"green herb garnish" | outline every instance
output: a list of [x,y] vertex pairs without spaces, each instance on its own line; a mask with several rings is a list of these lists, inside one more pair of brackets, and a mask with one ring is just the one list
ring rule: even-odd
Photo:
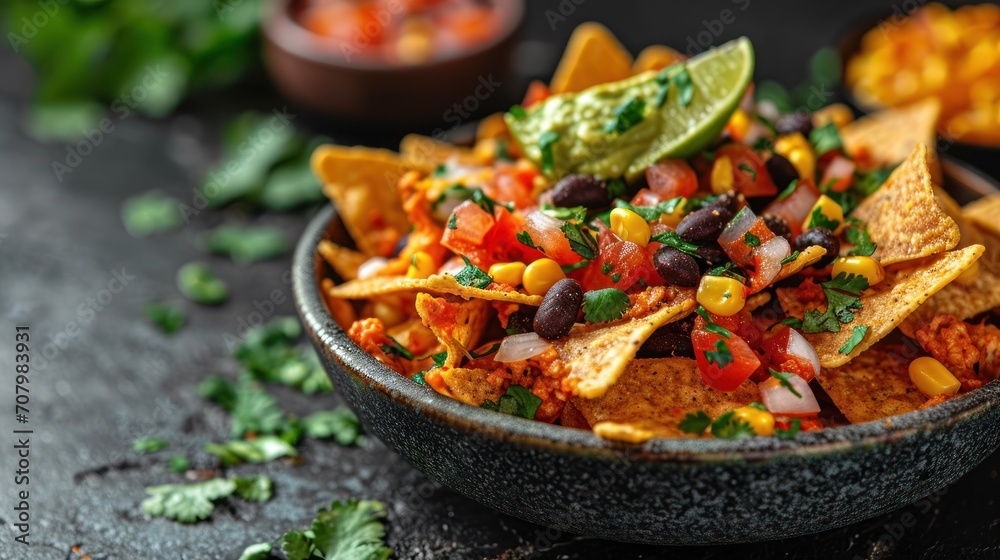
[[769,368],[768,367],[769,374],[780,381],[780,385],[784,387],[797,397],[801,399],[803,395],[797,391],[791,383],[790,380],[797,374],[786,372],[782,372]]
[[490,285],[494,281],[489,275],[477,266],[471,263],[469,259],[463,255],[460,255],[465,264],[464,268],[453,277],[460,285],[482,289]]
[[500,397],[498,401],[486,400],[480,407],[493,411],[528,419],[534,419],[535,414],[543,399],[538,397],[526,388],[519,385],[510,385],[505,394]]
[[618,107],[614,111],[614,120],[608,123],[604,128],[604,132],[608,134],[621,134],[643,121],[646,103],[642,98],[634,97]]
[[597,290],[592,290],[585,293],[582,306],[584,313],[584,320],[589,323],[608,322],[621,318],[627,310],[630,302],[628,295],[623,291],[616,288],[608,288]]
[[827,310],[821,313],[818,309],[809,310],[805,313],[802,323],[802,330],[807,333],[815,333],[827,331],[834,332],[840,332],[840,324],[846,324],[852,322],[855,317],[855,311],[861,309],[862,303],[859,297],[862,292],[869,287],[867,279],[863,276],[855,275],[842,272],[836,277],[821,284],[822,288],[827,299]]

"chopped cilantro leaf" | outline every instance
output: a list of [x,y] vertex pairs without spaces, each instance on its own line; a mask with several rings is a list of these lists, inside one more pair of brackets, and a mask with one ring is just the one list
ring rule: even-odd
[[502,139],[497,139],[495,142],[495,156],[497,160],[502,161],[515,161],[509,153],[507,141]]
[[851,191],[838,192],[831,190],[829,190],[824,193],[840,206],[844,215],[847,215],[857,206],[858,202],[857,196]]
[[863,276],[855,275],[842,272],[836,277],[821,284],[822,288],[827,299],[827,310],[821,313],[816,309],[808,310],[805,314],[802,324],[802,330],[807,333],[816,333],[825,331],[839,332],[841,323],[846,324],[854,320],[856,310],[861,309],[862,303],[859,297],[862,292],[869,287],[867,279]]
[[522,231],[516,234],[516,239],[522,244],[530,248],[534,248],[544,252],[541,247],[537,246],[534,242],[530,235],[528,231]]
[[760,238],[749,231],[747,231],[744,236],[744,242],[747,246],[754,247],[760,246]]
[[694,91],[691,77],[686,67],[687,66],[682,66],[681,70],[674,75],[672,79],[673,85],[677,89],[680,102],[685,107],[689,106],[692,100]]
[[789,390],[792,394],[799,398],[802,398],[802,394],[797,391],[791,383],[790,379],[797,374],[777,371],[771,368],[768,368],[771,376],[779,380],[781,386],[782,386]]
[[477,359],[489,355],[496,353],[500,347],[500,343],[495,343],[489,347],[485,350],[481,352],[472,351],[468,352],[472,359]]
[[780,264],[787,264],[792,262],[796,260],[800,255],[800,251],[796,250],[791,253],[791,254],[780,261]]
[[247,501],[266,502],[272,497],[273,489],[273,482],[271,478],[265,475],[256,475],[248,477],[235,477],[231,479],[235,486],[235,492],[238,496]]
[[421,371],[414,374],[410,379],[419,385],[428,386],[425,378],[427,371]]
[[447,164],[441,163],[436,166],[431,176],[439,177],[445,175],[447,172]]
[[714,364],[720,368],[724,368],[733,362],[733,356],[728,346],[723,339],[718,339],[714,345],[717,351],[705,351],[704,354],[708,362]]
[[731,332],[726,328],[714,323],[709,323],[704,326],[704,330],[724,337],[724,338],[729,339],[731,336]]
[[290,443],[279,437],[271,435],[256,436],[253,440],[244,440],[234,439],[222,444],[210,443],[204,445],[203,450],[208,453],[217,456],[223,466],[231,466],[245,462],[252,463],[259,463],[268,462],[283,457],[294,457],[298,455],[297,451]]
[[346,504],[339,501],[332,502],[329,510],[325,509],[319,511],[312,524],[310,531],[292,531],[281,537],[282,549],[289,560],[306,560],[312,558],[363,560],[383,560],[392,557],[392,550],[386,547],[384,542],[385,530],[382,520],[386,515],[382,503],[374,501],[350,499]]
[[[757,139],[752,145],[752,149],[758,152],[764,152],[773,151],[774,141],[775,140],[771,137],[764,136]],[[758,115],[759,120],[763,118]]]
[[454,276],[455,280],[460,284],[464,286],[478,288],[485,288],[491,284],[493,280],[488,274],[474,264],[462,254],[461,256],[466,266]]
[[640,123],[644,117],[646,102],[641,98],[637,97],[633,97],[615,109],[614,112],[615,118],[604,127],[604,132],[608,134],[621,134]]
[[849,256],[871,256],[877,248],[877,244],[872,241],[869,233],[865,225],[857,218],[852,217],[847,219],[848,227],[845,232],[846,241],[855,245],[848,253]]
[[560,229],[569,242],[570,248],[576,253],[585,259],[591,260],[596,257],[598,248],[597,241],[593,235],[581,224],[567,221],[563,223]]
[[182,455],[175,454],[170,456],[168,463],[169,470],[173,473],[182,473],[188,470],[190,466],[190,461]]
[[169,443],[167,440],[156,438],[142,438],[134,440],[132,446],[134,451],[141,454],[157,452],[168,447]]
[[729,411],[722,415],[711,424],[711,432],[714,437],[725,439],[736,439],[754,437],[756,434],[751,426],[746,422],[735,417],[735,411]]
[[543,399],[536,396],[526,388],[519,385],[510,385],[505,394],[500,397],[498,401],[486,400],[481,406],[482,408],[531,420],[534,419],[535,414]]
[[819,227],[826,229],[834,233],[840,225],[840,221],[831,219],[822,213],[822,209],[820,207],[816,207],[811,214],[807,229]]
[[763,410],[765,411],[767,410],[766,406],[759,402],[752,402],[748,405],[751,409],[752,408],[759,410]]
[[780,324],[792,327],[798,329],[802,330],[802,321],[796,317],[788,317],[781,321]]
[[856,180],[853,188],[863,196],[870,196],[876,192],[888,178],[894,170],[896,166],[878,169],[867,173],[856,173]]
[[673,214],[679,205],[684,203],[684,197],[676,197],[669,200],[659,203],[654,206],[634,206],[623,200],[617,200],[614,205],[615,208],[625,208],[631,210],[648,222],[652,222],[658,220],[662,214]]
[[159,327],[164,333],[171,334],[179,330],[187,318],[182,308],[173,305],[154,303],[149,303],[144,306],[143,310],[148,320]]
[[659,242],[679,250],[690,255],[697,256],[698,245],[684,240],[674,231],[667,231],[651,236],[650,241],[654,241]]
[[602,264],[601,269],[602,274],[607,275],[613,270],[614,266],[612,263],[608,262]]
[[627,188],[624,182],[620,179],[613,179],[606,182],[606,190],[609,201],[624,196],[627,192]]
[[686,414],[682,421],[678,424],[678,428],[683,432],[696,435],[700,435],[704,433],[707,428],[711,425],[712,419],[707,413],[702,410],[696,412]]
[[614,321],[623,316],[628,308],[630,301],[626,293],[616,288],[607,288],[585,292],[582,306],[584,313],[584,321],[592,323]]
[[447,351],[442,352],[431,355],[431,358],[435,364],[435,367],[443,367],[447,359],[447,355],[448,355]]
[[538,146],[541,153],[542,171],[546,173],[551,173],[554,168],[554,161],[553,146],[560,138],[560,134],[550,131],[546,131],[539,137]]
[[453,230],[457,229],[457,215],[456,213],[452,213],[447,223],[447,228]]
[[746,173],[750,176],[753,181],[756,181],[757,177],[757,171],[751,166],[747,162],[743,162],[737,167]]
[[362,438],[361,424],[356,415],[348,408],[341,406],[331,411],[323,411],[312,414],[302,419],[302,428],[309,437],[318,439],[331,438],[336,441],[339,445],[348,446],[357,444]]
[[527,116],[526,110],[519,104],[516,104],[510,108],[509,112],[513,117],[517,119],[521,119]]
[[502,206],[512,211],[514,207],[512,203],[501,203],[487,196],[482,189],[475,187],[471,188],[460,184],[455,184],[450,186],[442,192],[432,204],[432,209],[436,209],[439,205],[447,200],[471,200],[483,210],[492,216],[497,205]]
[[690,75],[686,67],[683,64],[671,66],[663,70],[657,75],[656,80],[659,84],[659,88],[654,100],[654,104],[658,107],[662,107],[668,98],[669,92],[672,87],[676,89],[678,93],[678,97],[682,105],[686,108],[690,103],[693,96],[693,86]]
[[271,543],[256,543],[245,548],[238,560],[268,560],[274,557],[271,555],[272,547]]
[[545,203],[542,208],[541,212],[556,219],[563,220],[585,221],[588,210],[584,206],[568,207],[554,207]]
[[565,274],[569,274],[571,272],[585,267],[590,264],[591,261],[585,259],[574,263],[560,266],[562,270]]
[[206,481],[185,485],[165,485],[146,488],[146,492],[151,496],[142,502],[142,510],[152,517],[164,517],[184,523],[192,523],[209,518],[214,508],[214,501],[230,495],[235,491],[236,485],[233,481],[222,479],[214,479]]
[[851,336],[838,351],[840,353],[845,355],[850,354],[861,341],[870,329],[870,326],[864,325],[858,325],[853,328]]
[[776,198],[776,200],[782,200],[786,198],[792,194],[796,189],[798,185],[798,179],[793,179],[784,190],[782,190]]
[[821,127],[815,128],[809,133],[809,140],[813,147],[817,157],[821,156],[829,151],[843,149],[843,143],[836,125],[832,121]]
[[774,434],[779,439],[786,440],[792,438],[799,433],[801,425],[801,418],[794,418],[790,420],[790,425],[788,429],[776,428]]
[[611,279],[613,283],[618,283],[621,279],[622,275],[619,273],[615,273],[611,275]]

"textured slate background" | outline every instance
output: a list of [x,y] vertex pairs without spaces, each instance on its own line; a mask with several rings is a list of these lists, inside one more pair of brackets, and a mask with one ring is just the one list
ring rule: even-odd
[[[79,558],[71,549],[76,544],[93,558],[235,558],[246,544],[273,539],[285,530],[306,527],[315,510],[335,499],[353,496],[384,501],[389,512],[389,542],[400,558],[699,558],[703,557],[786,558],[868,557],[988,558],[1000,556],[999,453],[940,493],[877,519],[813,536],[746,546],[699,548],[639,547],[552,532],[491,511],[434,484],[375,440],[351,449],[307,441],[300,465],[280,462],[234,469],[237,474],[268,473],[276,482],[276,496],[268,504],[235,503],[217,508],[212,522],[190,526],[144,517],[139,508],[145,486],[181,481],[162,463],[167,454],[138,457],[128,450],[135,437],[158,436],[171,440],[171,448],[209,464],[200,446],[226,437],[227,418],[194,394],[196,383],[208,373],[234,373],[223,340],[276,288],[285,297],[275,313],[292,314],[290,286],[282,280],[289,259],[244,266],[209,258],[235,294],[222,308],[203,308],[185,302],[190,324],[178,335],[168,339],[140,318],[141,305],[152,299],[182,302],[172,282],[179,264],[204,257],[198,244],[203,231],[225,220],[274,224],[297,236],[309,214],[255,217],[232,212],[202,212],[177,233],[139,241],[125,234],[118,215],[121,202],[130,195],[157,187],[185,201],[216,154],[219,125],[239,110],[279,107],[283,104],[265,87],[248,86],[191,101],[171,120],[151,121],[134,117],[121,122],[72,173],[57,181],[50,164],[66,157],[64,144],[39,144],[24,135],[22,114],[32,77],[25,64],[5,48],[0,54],[0,241],[0,333],[0,363],[12,364],[13,324],[31,324],[33,353],[53,355],[44,368],[37,362],[32,375],[32,548],[13,543],[12,418],[1,417],[0,558]],[[533,2],[527,21],[521,68],[526,76],[547,76],[574,24],[592,19],[606,22],[632,51],[658,41],[683,49],[702,32],[717,36],[715,43],[746,33],[758,51],[758,76],[795,83],[814,49],[832,42],[845,25],[885,2],[764,3],[759,0],[701,2],[683,7],[674,2]],[[335,406],[338,397],[311,398],[274,388],[284,406],[298,415]],[[348,142],[358,135],[301,113],[295,124]],[[101,303],[110,279],[123,271],[132,278],[124,290]],[[14,394],[10,375],[0,382],[0,400],[9,412]],[[102,308],[85,324],[77,309],[90,298]],[[366,134],[366,141],[392,145],[399,137],[392,134]],[[725,8],[734,11],[733,24],[714,24]],[[561,8],[566,20],[549,20],[545,11]]]

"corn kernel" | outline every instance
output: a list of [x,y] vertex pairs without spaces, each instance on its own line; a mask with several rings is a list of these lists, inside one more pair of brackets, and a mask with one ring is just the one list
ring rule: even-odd
[[516,287],[520,285],[526,268],[526,264],[519,262],[508,262],[506,263],[496,263],[490,266],[488,273],[496,282],[505,284]]
[[523,284],[526,291],[531,295],[543,295],[557,282],[566,277],[560,265],[552,259],[548,258],[542,258],[528,264],[523,274]]
[[705,276],[701,278],[697,291],[696,301],[713,314],[723,316],[732,316],[742,310],[746,302],[745,286],[734,278],[719,276]]
[[802,178],[811,178],[815,177],[815,158],[811,146],[806,138],[800,132],[780,136],[774,145],[774,152],[787,158],[794,166]]
[[375,301],[371,309],[372,316],[381,320],[386,327],[392,327],[400,324],[407,319],[407,314],[398,307],[382,301]]
[[971,286],[973,287],[978,285],[980,274],[980,265],[978,261],[975,261],[957,277],[956,276],[955,282],[964,286]]
[[773,435],[775,422],[774,416],[768,411],[748,406],[739,408],[734,411],[734,417],[745,422],[751,426],[756,434],[760,436],[769,436]]
[[909,366],[909,375],[911,380],[918,389],[927,396],[931,397],[941,394],[947,394],[952,395],[957,393],[961,386],[960,381],[939,361],[931,357],[920,357],[913,360]]
[[839,234],[844,225],[844,217],[842,208],[839,204],[829,197],[825,195],[821,195],[803,222],[802,229],[805,230],[818,225],[813,223],[813,214],[818,208],[820,213],[829,220],[837,223],[836,227],[833,231],[834,234]]
[[741,109],[737,108],[726,125],[726,129],[734,141],[741,141],[745,138],[749,131],[752,123],[746,112]]
[[832,276],[835,277],[841,273],[852,274],[859,276],[863,276],[867,279],[869,286],[873,286],[881,282],[885,277],[885,271],[879,262],[873,258],[865,256],[851,256],[839,258],[833,263]]
[[675,229],[680,222],[685,216],[685,211],[687,204],[687,199],[684,199],[674,206],[674,210],[671,214],[661,213],[658,221],[662,224]]
[[835,103],[822,108],[812,114],[812,122],[814,126],[818,128],[832,122],[839,128],[843,128],[854,120],[853,113],[849,107],[841,103]]
[[630,241],[644,247],[648,244],[651,234],[649,225],[643,218],[633,211],[625,208],[616,208],[611,211],[610,216],[611,228],[623,241]]
[[410,258],[410,263],[405,277],[412,278],[426,278],[434,274],[437,270],[437,266],[433,258],[427,253],[423,251],[418,251]]
[[732,190],[734,181],[733,168],[730,158],[726,156],[717,156],[714,160],[711,172],[710,181],[713,194],[723,194]]

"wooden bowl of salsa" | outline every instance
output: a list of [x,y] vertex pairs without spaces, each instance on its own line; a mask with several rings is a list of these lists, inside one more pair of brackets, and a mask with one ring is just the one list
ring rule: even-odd
[[285,0],[273,3],[264,23],[264,62],[278,89],[294,103],[338,118],[390,125],[439,124],[442,129],[463,124],[481,107],[499,103],[508,80],[512,56],[524,12],[523,0]]

